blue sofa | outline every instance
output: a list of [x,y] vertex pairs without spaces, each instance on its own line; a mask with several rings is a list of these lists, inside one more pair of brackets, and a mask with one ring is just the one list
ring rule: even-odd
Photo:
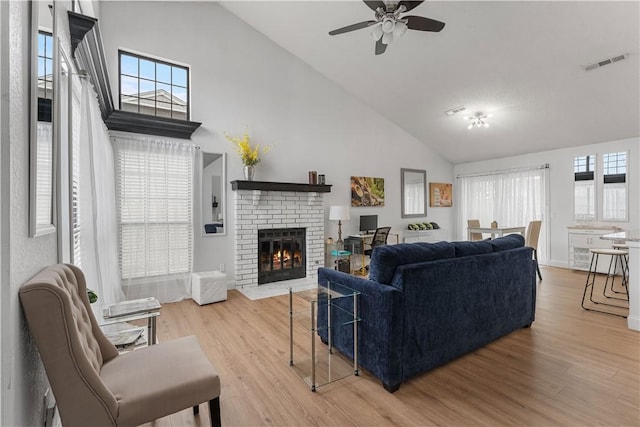
[[[394,393],[407,378],[425,372],[483,346],[517,329],[530,326],[534,320],[536,295],[535,262],[532,258],[532,249],[524,246],[524,238],[519,235],[510,235],[488,241],[462,242],[416,243],[380,246],[374,249],[371,258],[369,279],[353,276],[329,268],[319,268],[318,285],[352,289],[361,292],[359,299],[358,354],[359,365],[381,380],[387,390]],[[332,340],[333,346],[349,358],[353,358],[353,328],[333,328]],[[327,305],[319,305],[318,310],[318,324],[327,324]],[[346,314],[340,308],[331,310],[332,322],[341,322]],[[327,331],[323,328],[318,331],[323,341],[327,342]]]

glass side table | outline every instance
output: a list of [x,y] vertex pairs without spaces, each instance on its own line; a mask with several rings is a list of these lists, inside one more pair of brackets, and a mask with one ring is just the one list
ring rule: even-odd
[[[94,315],[99,326],[104,330],[111,331],[107,326],[143,319],[147,319],[147,336],[149,345],[156,344],[156,319],[160,314],[161,305],[156,298],[151,297],[142,299],[125,301],[107,306],[96,304],[91,305]],[[124,328],[119,330],[111,330],[114,332],[125,332]]]
[[[296,292],[289,288],[290,355],[289,364],[314,392],[319,387],[349,376],[359,374],[358,365],[358,324],[361,320],[358,313],[358,299],[360,292],[341,286],[332,287],[330,283],[325,286],[320,285],[315,289]],[[341,328],[352,328],[353,346],[353,362],[337,352],[333,352],[332,335]],[[326,309],[326,322],[318,323],[318,307]],[[323,342],[317,332],[323,332],[327,338],[327,343]],[[295,336],[306,336],[306,338],[296,340]],[[303,340],[308,340],[309,346],[302,344]],[[326,343],[326,349],[318,351],[317,347],[322,348]],[[298,356],[294,362],[294,348]]]

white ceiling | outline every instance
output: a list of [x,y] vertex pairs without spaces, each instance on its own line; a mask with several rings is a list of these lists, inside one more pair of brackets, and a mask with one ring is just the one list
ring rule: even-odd
[[[640,2],[585,1],[553,2],[531,1],[426,1],[407,14],[424,16],[445,22],[447,26],[438,34],[410,30],[381,56],[374,56],[374,42],[367,29],[330,37],[327,31],[374,18],[374,13],[361,1],[237,1],[220,3],[229,11],[339,85],[455,164],[640,136]],[[446,116],[444,111],[464,104],[468,113],[480,111],[493,114],[489,128],[468,130],[462,115]],[[630,55],[626,60],[587,72],[583,70],[585,66],[622,53]]]

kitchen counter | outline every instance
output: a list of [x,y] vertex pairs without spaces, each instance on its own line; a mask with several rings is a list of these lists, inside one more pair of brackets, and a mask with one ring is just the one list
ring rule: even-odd
[[627,319],[628,327],[634,330],[640,331],[640,230],[630,230],[628,231],[606,234],[600,238],[603,239],[626,243],[629,247],[629,280],[628,284],[629,302],[629,314]]
[[640,230],[632,230],[628,231],[623,231],[615,233],[608,234],[601,237],[602,239],[609,240],[629,242],[640,242]]

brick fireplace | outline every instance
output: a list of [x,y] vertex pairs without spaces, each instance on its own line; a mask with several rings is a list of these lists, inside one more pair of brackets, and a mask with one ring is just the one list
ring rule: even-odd
[[[293,183],[281,183],[257,181],[231,181],[234,194],[235,233],[235,275],[236,287],[242,288],[257,287],[259,282],[260,243],[265,235],[272,234],[272,230],[304,230],[303,266],[305,277],[311,281],[317,281],[317,269],[324,265],[324,215],[323,194],[330,191],[331,185],[312,185]],[[288,280],[289,274],[281,274],[275,280]]]

